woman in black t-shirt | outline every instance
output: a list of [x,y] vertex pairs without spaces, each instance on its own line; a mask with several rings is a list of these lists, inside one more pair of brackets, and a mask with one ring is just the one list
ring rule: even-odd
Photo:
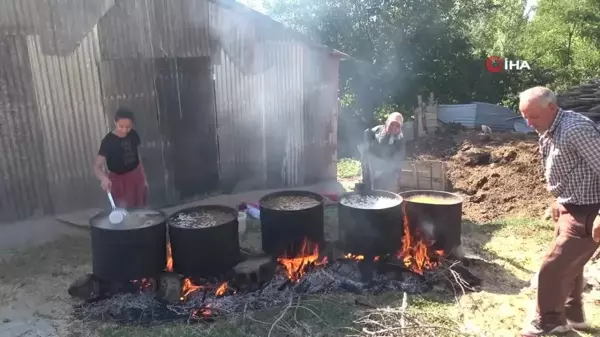
[[[107,134],[102,140],[99,151],[95,161],[94,170],[95,174],[101,182],[101,186],[106,192],[111,191],[117,207],[124,208],[142,208],[146,206],[148,186],[144,169],[138,151],[141,141],[139,134],[133,128],[134,119],[132,111],[120,109],[117,112],[114,120],[115,126],[114,130]],[[105,170],[105,166],[108,170],[108,175]]]

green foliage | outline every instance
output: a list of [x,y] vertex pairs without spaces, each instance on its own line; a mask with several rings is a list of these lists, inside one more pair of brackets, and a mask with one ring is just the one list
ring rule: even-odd
[[[538,0],[534,15],[530,16],[526,9],[526,0],[266,0],[265,6],[272,17],[302,32],[316,41],[349,54],[351,59],[342,62],[340,67],[341,101],[340,120],[346,119],[345,125],[361,124],[339,134],[344,137],[380,122],[389,112],[398,110],[410,115],[417,103],[417,95],[428,96],[432,91],[441,104],[466,103],[480,101],[508,106],[516,110],[520,91],[535,85],[545,85],[557,91],[599,76],[600,70],[600,0]],[[492,54],[514,60],[526,60],[531,67],[531,71],[488,72],[485,60]]]
[[357,177],[361,175],[361,163],[357,160],[349,158],[341,158],[337,163],[337,175],[338,179],[342,179],[353,178]]

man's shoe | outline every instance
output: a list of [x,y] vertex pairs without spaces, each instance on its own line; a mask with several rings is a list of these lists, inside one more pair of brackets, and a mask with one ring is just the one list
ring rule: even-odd
[[564,334],[572,330],[570,325],[542,325],[539,321],[535,320],[532,322],[522,330],[521,335],[523,337],[530,337],[550,335],[557,334]]

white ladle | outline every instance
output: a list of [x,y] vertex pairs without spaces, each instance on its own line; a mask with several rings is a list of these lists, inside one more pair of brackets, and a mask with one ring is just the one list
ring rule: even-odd
[[112,208],[111,214],[110,212],[109,217],[109,222],[112,224],[121,224],[127,215],[127,211],[125,209],[117,208],[111,193],[109,191],[107,194]]

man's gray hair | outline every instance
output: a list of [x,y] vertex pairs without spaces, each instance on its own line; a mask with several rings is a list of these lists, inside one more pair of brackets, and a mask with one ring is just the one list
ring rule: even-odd
[[557,101],[554,92],[547,88],[542,86],[538,86],[536,87],[530,88],[524,91],[519,94],[519,100],[522,101],[535,100],[539,105],[546,106],[551,103],[557,104]]

